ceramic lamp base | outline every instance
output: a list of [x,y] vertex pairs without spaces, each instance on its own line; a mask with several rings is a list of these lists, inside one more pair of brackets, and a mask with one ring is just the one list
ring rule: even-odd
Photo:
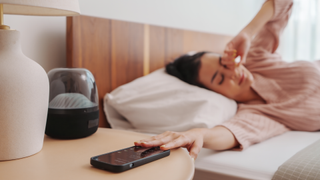
[[20,158],[32,155],[38,152],[42,149],[47,115],[49,94],[49,84],[47,75],[43,68],[34,61],[25,56],[22,52],[19,38],[20,34],[17,30],[0,30],[0,81],[1,85],[0,92],[0,107],[1,111],[0,116],[0,160],[8,160]]

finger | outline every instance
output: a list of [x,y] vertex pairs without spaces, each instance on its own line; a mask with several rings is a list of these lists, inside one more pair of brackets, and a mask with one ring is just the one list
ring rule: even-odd
[[136,146],[141,146],[141,143],[139,141],[135,141],[134,144]]
[[147,142],[152,140],[156,137],[154,136],[151,137],[147,139],[143,139],[135,142],[133,143],[137,146],[141,146],[143,142]]
[[230,55],[226,53],[224,53],[223,57],[222,55],[222,60],[231,60],[235,58],[233,55]]
[[230,50],[234,50],[235,49],[234,46],[234,42],[230,41],[232,42],[230,42],[226,45],[225,50],[230,51]]
[[236,59],[237,53],[224,53],[223,57],[222,55],[222,60],[233,61],[234,59],[235,57]]
[[222,59],[221,64],[226,66],[228,70],[229,69],[234,70],[237,66],[238,68],[238,66],[240,62],[240,56],[237,60],[237,58],[233,58],[232,60],[223,60]]
[[195,160],[197,157],[197,156],[199,153],[203,145],[203,140],[201,139],[197,139],[192,145],[189,151],[189,154],[191,157],[192,158]]
[[227,58],[229,59],[225,59],[221,60],[221,64],[224,65],[234,65],[235,63],[234,58],[231,59]]
[[234,62],[230,62],[224,63],[226,62],[221,62],[221,64],[225,65],[227,69],[232,69],[232,70],[236,67],[236,63]]
[[180,135],[180,136],[161,146],[162,151],[163,150],[172,149],[180,147],[187,147],[189,143],[190,144],[191,144],[190,140],[184,136],[182,135]]
[[236,58],[228,56],[223,56],[221,59],[221,64],[226,65],[230,64],[234,64],[234,59]]
[[228,55],[233,55],[237,53],[237,50],[233,49],[226,49],[225,48],[224,53]]
[[153,136],[147,139],[143,139],[135,142],[133,143],[137,146],[141,146],[143,142],[147,142],[152,141],[157,139],[161,139],[161,138],[166,136],[171,133],[169,132],[171,131],[167,131],[163,133],[155,136]]
[[224,55],[234,57],[236,57],[237,53],[237,49],[236,51],[235,49],[229,50],[228,49],[224,51]]
[[[237,57],[232,55],[232,56],[225,54],[221,59],[221,63],[225,65],[231,64],[235,64],[235,60]],[[235,53],[234,55],[236,55]]]
[[143,142],[140,144],[144,147],[148,147],[161,146],[172,141],[176,138],[174,135],[170,134],[170,135],[165,136],[159,139],[152,140],[152,141]]

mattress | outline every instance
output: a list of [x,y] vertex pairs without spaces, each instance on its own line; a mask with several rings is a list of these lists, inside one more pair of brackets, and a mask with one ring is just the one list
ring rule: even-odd
[[231,180],[249,179],[260,180],[271,180],[278,167],[280,166],[298,152],[308,146],[320,139],[320,132],[312,132],[290,131],[278,136],[277,136],[258,144],[256,144],[242,151],[215,151],[203,148],[195,162],[196,171],[195,172],[194,180],[214,180],[218,179]]
[[[270,180],[281,165],[301,150],[320,139],[320,131],[316,132],[289,131],[281,135],[269,139],[261,143],[253,145],[242,151],[229,150],[227,151],[216,151],[204,148],[202,148],[195,162],[195,171],[194,180],[242,180],[246,179],[261,180]],[[111,107],[107,106],[105,109],[108,121],[118,129],[121,129],[135,131],[135,129],[118,113]]]

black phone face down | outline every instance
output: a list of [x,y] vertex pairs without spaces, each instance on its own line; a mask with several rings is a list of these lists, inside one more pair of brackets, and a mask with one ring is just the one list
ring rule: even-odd
[[92,157],[90,162],[93,166],[97,168],[102,169],[113,172],[120,172],[131,169],[136,167],[147,163],[167,156],[170,154],[170,150],[163,151],[158,147],[147,148],[139,146],[133,146],[127,148],[108,153]]

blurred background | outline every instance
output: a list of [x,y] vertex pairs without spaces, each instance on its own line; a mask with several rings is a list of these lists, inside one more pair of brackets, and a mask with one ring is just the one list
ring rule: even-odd
[[[82,15],[86,15],[148,24],[213,33],[235,36],[244,26],[246,26],[259,10],[265,0],[163,0],[104,0],[79,0]],[[54,68],[66,66],[66,17],[46,17],[11,15],[4,15],[5,24],[21,32],[22,48],[24,54],[39,63],[47,72]],[[294,0],[295,3],[293,13],[288,25],[283,34],[278,52],[282,55],[284,60],[288,61],[301,60],[311,60],[320,59],[320,4],[319,0]]]

